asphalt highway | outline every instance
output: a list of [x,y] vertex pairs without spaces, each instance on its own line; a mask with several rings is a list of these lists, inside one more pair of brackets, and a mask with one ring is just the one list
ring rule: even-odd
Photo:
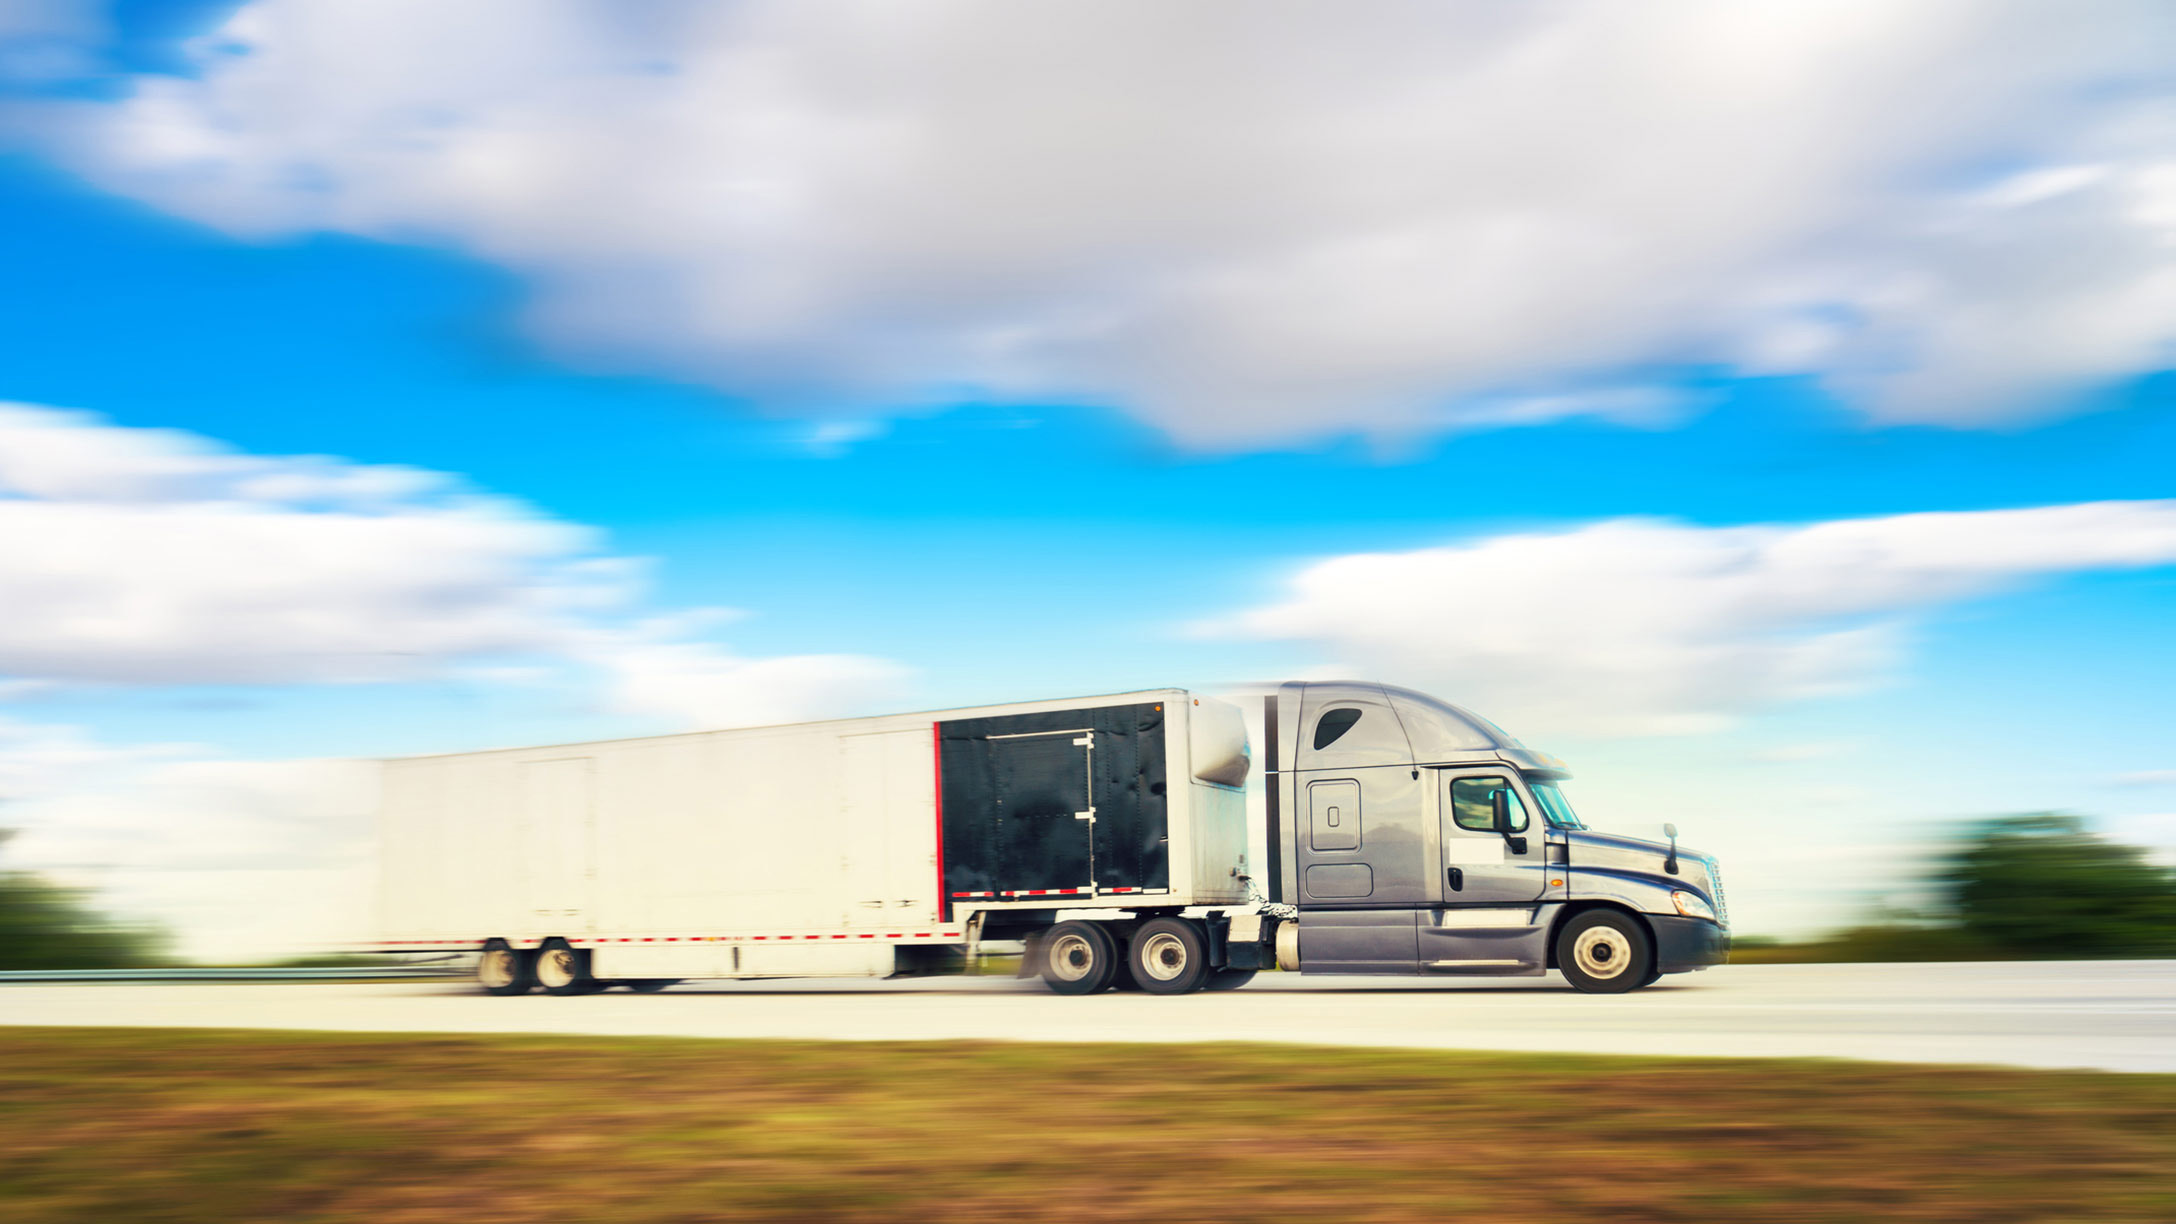
[[0,1025],[237,1027],[384,1032],[527,1033],[854,1040],[1228,1041],[1728,1057],[1804,1057],[2176,1073],[2176,960],[1903,965],[1733,966],[1673,977],[1627,996],[1584,996],[1559,978],[1439,980],[1262,975],[1243,990],[1168,998],[1116,992],[1085,998],[1058,998],[1036,983],[991,978],[688,983],[654,995],[491,998],[449,982],[294,984],[133,983],[0,985]]

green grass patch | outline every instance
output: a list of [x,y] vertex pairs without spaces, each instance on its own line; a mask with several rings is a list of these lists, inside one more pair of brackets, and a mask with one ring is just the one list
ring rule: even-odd
[[15,1224],[61,1221],[692,1221],[721,1220],[1116,1221],[1409,1220],[1562,1221],[2167,1221],[2176,1218],[2176,1078],[1798,1061],[1705,1061],[1254,1046],[832,1043],[0,1028],[0,1216]]

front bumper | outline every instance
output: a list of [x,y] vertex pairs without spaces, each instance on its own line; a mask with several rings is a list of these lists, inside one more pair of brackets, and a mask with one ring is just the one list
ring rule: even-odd
[[1727,961],[1730,938],[1728,931],[1713,921],[1682,916],[1648,914],[1647,918],[1654,931],[1657,963],[1661,973],[1676,973],[1703,969]]

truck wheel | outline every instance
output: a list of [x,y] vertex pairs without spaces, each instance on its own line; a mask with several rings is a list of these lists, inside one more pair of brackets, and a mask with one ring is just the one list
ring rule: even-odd
[[1205,989],[1216,991],[1232,990],[1242,987],[1254,979],[1258,970],[1250,969],[1222,969],[1214,973],[1204,985]]
[[1564,976],[1578,990],[1589,993],[1622,993],[1647,983],[1654,961],[1650,940],[1641,924],[1630,916],[1611,910],[1593,910],[1577,915],[1564,925],[1557,938],[1557,959]]
[[589,953],[574,949],[563,939],[555,937],[545,941],[538,950],[535,963],[535,979],[546,993],[557,996],[568,996],[592,993],[598,987],[589,970],[590,958]]
[[504,940],[493,938],[483,945],[476,972],[479,986],[489,995],[503,997],[517,996],[528,992],[535,984],[533,954],[514,949]]
[[1116,970],[1117,951],[1114,941],[1098,922],[1068,921],[1051,928],[1041,941],[1042,959],[1041,974],[1051,990],[1062,995],[1089,995],[1109,987]]
[[1146,992],[1169,995],[1186,993],[1201,987],[1213,971],[1208,962],[1207,939],[1198,924],[1182,919],[1165,917],[1154,919],[1142,925],[1134,935],[1129,961],[1136,983]]
[[678,979],[642,979],[628,981],[624,983],[629,990],[639,993],[653,993],[661,991],[677,983]]

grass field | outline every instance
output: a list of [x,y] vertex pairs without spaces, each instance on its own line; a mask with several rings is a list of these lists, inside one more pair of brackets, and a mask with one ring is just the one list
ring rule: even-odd
[[1688,1061],[1278,1047],[857,1044],[0,1028],[0,1218],[16,1224],[56,1221],[699,1221],[703,1220],[1466,1221],[2167,1221],[2176,1219],[2176,1078],[1809,1062]]

